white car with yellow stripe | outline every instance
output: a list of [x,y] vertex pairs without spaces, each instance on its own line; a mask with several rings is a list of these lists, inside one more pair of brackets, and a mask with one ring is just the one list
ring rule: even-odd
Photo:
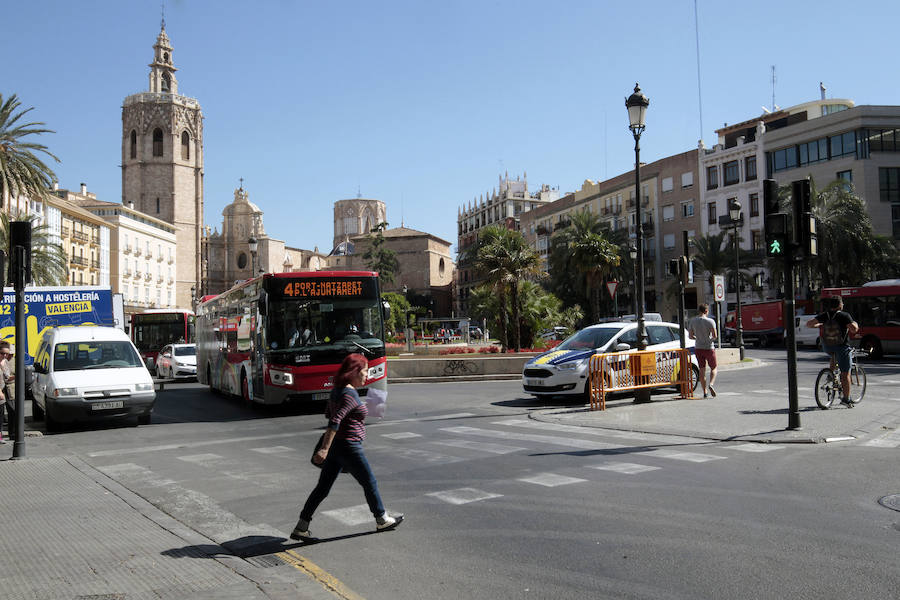
[[[637,347],[637,323],[633,321],[597,324],[578,331],[552,350],[538,356],[525,364],[523,371],[523,391],[538,397],[560,395],[577,396],[587,398],[589,386],[588,364],[591,356],[598,353],[633,352]],[[680,348],[679,328],[678,324],[656,321],[646,321],[648,340],[647,350],[667,350]],[[696,382],[699,370],[692,350],[691,357],[694,381]],[[685,330],[686,347],[693,349],[694,343]]]

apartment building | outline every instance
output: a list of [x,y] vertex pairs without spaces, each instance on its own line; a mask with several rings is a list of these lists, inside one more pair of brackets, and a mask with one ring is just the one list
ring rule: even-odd
[[[88,197],[85,184],[81,184],[81,194],[62,189],[54,189],[44,202],[45,208],[36,210],[42,213],[43,222],[47,224],[53,233],[58,234],[61,245],[65,252],[69,271],[67,281],[68,285],[94,285],[109,286],[111,277],[110,246],[110,228],[105,221],[81,207],[77,197]],[[36,208],[42,203],[35,203]]]

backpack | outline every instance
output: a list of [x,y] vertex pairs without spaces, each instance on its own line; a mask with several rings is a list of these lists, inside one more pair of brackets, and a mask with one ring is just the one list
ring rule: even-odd
[[820,336],[823,345],[830,346],[835,346],[844,344],[846,340],[846,335],[841,325],[836,318],[838,313],[836,311],[829,319],[822,324]]

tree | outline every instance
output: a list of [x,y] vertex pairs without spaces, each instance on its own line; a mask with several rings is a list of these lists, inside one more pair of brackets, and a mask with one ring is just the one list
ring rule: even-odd
[[369,247],[363,255],[363,258],[370,269],[379,273],[380,280],[388,284],[393,283],[395,273],[399,273],[400,267],[399,262],[394,251],[385,247],[385,239],[383,233],[388,226],[388,222],[381,222],[375,226],[367,236],[367,239],[370,243]]
[[10,207],[10,202],[23,196],[35,200],[44,198],[56,177],[54,173],[35,153],[42,153],[59,162],[58,158],[51,153],[45,145],[25,140],[30,136],[54,132],[43,127],[45,123],[39,122],[19,123],[32,108],[19,110],[21,104],[15,94],[5,99],[0,94],[0,191],[2,191],[2,207]]
[[[35,285],[65,285],[67,277],[67,258],[58,237],[54,235],[47,225],[37,224],[39,217],[35,215],[16,214],[12,220],[28,221],[32,222],[32,280]],[[9,248],[10,215],[5,212],[0,211],[0,248]]]
[[734,240],[729,231],[725,230],[719,233],[694,238],[692,257],[695,267],[695,272],[704,273],[712,289],[714,275],[724,275],[730,273],[733,287],[739,280],[742,285],[747,285],[758,292],[762,288],[755,282],[753,274],[747,268],[758,267],[762,264],[759,254],[740,249],[739,256],[741,270],[739,274],[735,275],[735,263]]
[[506,307],[506,296],[510,296],[514,339],[516,350],[521,349],[521,331],[519,325],[521,307],[519,297],[519,282],[526,277],[540,277],[543,273],[540,267],[540,258],[536,251],[529,245],[520,232],[512,231],[501,226],[492,225],[481,229],[474,253],[474,268],[498,294],[501,326],[501,342],[505,348],[509,348],[506,333],[507,312]]
[[[584,295],[591,308],[590,314],[591,322],[596,322],[600,317],[600,295],[604,280],[611,271],[620,264],[619,251],[615,244],[608,239],[608,232],[594,213],[586,210],[577,212],[571,215],[569,225],[555,234],[551,240],[551,269],[554,282],[561,283],[564,279],[572,280],[572,272],[577,271],[583,274],[582,286],[584,290]],[[564,283],[553,290],[559,295],[571,283]]]

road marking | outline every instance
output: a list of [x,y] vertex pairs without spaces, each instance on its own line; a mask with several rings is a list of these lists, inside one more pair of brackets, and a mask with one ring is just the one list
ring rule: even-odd
[[753,389],[748,391],[752,392],[750,393],[763,394],[772,394],[783,393],[783,390],[760,389]]
[[621,462],[606,462],[595,465],[588,465],[589,468],[612,471],[627,474],[634,474],[661,469],[661,467],[645,465],[635,463]]
[[692,442],[708,444],[708,440],[681,436],[672,436],[639,432],[568,425],[525,419],[513,418],[493,422],[491,424],[525,428],[566,432],[582,435],[592,435],[642,441],[647,442],[670,443],[681,445]]
[[894,448],[900,446],[900,429],[883,434],[868,441],[860,445],[872,447],[879,447]]
[[251,436],[239,438],[227,438],[203,441],[140,447],[136,448],[119,449],[99,451],[87,453],[87,456],[92,458],[108,456],[114,456],[159,451],[188,449],[220,444],[234,444],[249,441],[276,439],[288,437],[296,437],[299,435],[314,435],[320,433],[317,431],[311,431],[298,434],[297,432],[278,434],[274,434],[259,436]]
[[473,488],[460,488],[456,489],[429,493],[425,495],[434,497],[450,504],[459,505],[495,498],[502,497],[502,494],[497,494],[483,491]]
[[456,413],[440,415],[428,417],[410,418],[387,421],[383,421],[372,424],[367,424],[367,427],[376,427],[392,425],[404,423],[417,422],[423,422],[455,419],[476,416],[474,413],[464,412]]
[[549,487],[557,487],[557,486],[573,484],[587,481],[588,480],[549,473],[543,473],[534,476],[516,479],[519,481]]
[[488,453],[502,455],[527,450],[527,448],[498,444],[480,442],[469,440],[439,440],[430,443],[447,446],[470,449]]
[[392,447],[384,449],[392,455],[392,456],[409,459],[419,463],[440,464],[448,464],[465,460],[464,458],[435,453],[424,450],[404,447]]
[[320,514],[326,515],[348,526],[355,526],[367,523],[374,523],[375,519],[367,504],[363,504],[344,508],[324,511]]
[[746,443],[729,446],[725,446],[725,448],[753,453],[762,453],[771,451],[784,449],[786,447],[777,445],[756,443]]
[[270,447],[252,448],[251,451],[263,454],[274,454],[290,452],[296,451],[292,448],[284,446],[274,446]]
[[652,456],[675,460],[699,463],[707,462],[709,461],[726,459],[726,457],[699,453],[671,451],[671,450],[659,449],[661,450],[653,450],[649,453]]
[[220,455],[209,453],[205,454],[201,454],[177,457],[178,460],[206,466],[210,465],[223,459],[224,458]]
[[416,433],[410,432],[396,432],[398,433],[380,434],[384,437],[395,440],[422,437],[421,435]]
[[470,435],[495,438],[530,441],[538,442],[583,449],[615,449],[622,448],[622,445],[599,442],[591,440],[534,434],[530,434],[492,430],[488,430],[464,426],[443,428],[440,430],[461,435]]
[[738,396],[742,395],[742,394],[738,392],[724,391],[717,391],[717,396]]
[[310,560],[300,555],[293,550],[289,550],[275,554],[281,559],[295,568],[305,573],[319,583],[325,588],[345,600],[364,600],[363,597],[350,590],[348,587],[335,577],[322,569]]

